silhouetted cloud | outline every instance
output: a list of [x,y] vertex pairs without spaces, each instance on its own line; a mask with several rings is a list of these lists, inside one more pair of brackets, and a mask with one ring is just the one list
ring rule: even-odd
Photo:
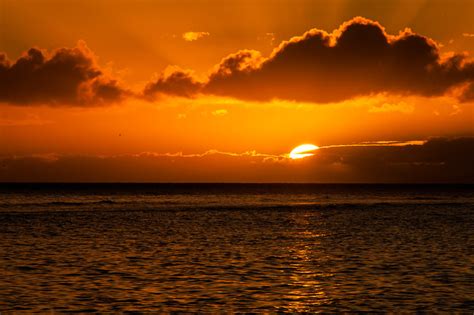
[[[324,103],[341,101],[360,96],[384,93],[401,95],[438,96],[450,94],[462,102],[474,101],[474,62],[465,54],[452,54],[446,57],[441,55],[438,45],[431,39],[406,29],[397,35],[389,35],[379,23],[361,17],[357,17],[345,23],[331,33],[315,29],[283,42],[267,57],[254,50],[242,50],[228,56],[215,66],[205,79],[200,80],[190,71],[170,67],[161,75],[147,84],[141,93],[133,93],[119,85],[117,80],[106,75],[98,65],[92,52],[81,41],[75,48],[61,48],[50,53],[33,47],[16,61],[9,61],[5,54],[0,53],[0,102],[20,105],[37,104],[62,105],[66,104],[81,105],[116,102],[128,97],[139,95],[151,100],[162,95],[189,97],[205,94],[233,97],[245,100],[264,101],[279,99]],[[189,39],[206,36],[206,32],[191,32]]]
[[464,138],[431,138],[422,145],[407,145],[371,146],[367,147],[355,146],[333,146],[318,153],[312,162],[314,174],[318,171],[322,171],[329,178],[332,172],[334,176],[340,176],[343,172],[343,178],[354,178],[361,182],[405,182],[409,183],[416,182],[474,182],[474,167],[472,163],[474,156],[474,138],[469,136]]
[[162,94],[176,96],[191,97],[197,94],[202,87],[202,83],[196,80],[191,72],[175,67],[168,67],[157,79],[150,83],[148,83],[144,90],[144,96],[147,98],[152,99],[158,95]]
[[5,54],[0,53],[0,102],[23,105],[27,104],[82,105],[114,102],[123,98],[128,92],[119,86],[117,80],[107,77],[96,63],[96,58],[81,40],[75,48],[61,48],[51,53],[35,48],[30,49],[14,62],[9,61]]
[[[454,54],[449,57],[442,57],[437,44],[431,39],[413,32],[407,29],[395,36],[387,34],[379,23],[364,18],[358,17],[343,24],[331,34],[314,28],[302,35],[281,43],[268,58],[262,57],[258,51],[244,50],[230,55],[222,60],[208,77],[207,81],[202,83],[201,93],[235,97],[240,99],[265,101],[273,99],[280,99],[315,102],[336,102],[359,96],[386,92],[401,95],[439,96],[452,92],[453,88],[472,83],[474,79],[474,63],[462,54]],[[460,101],[472,101],[471,87],[466,89],[461,89],[457,96]],[[188,94],[194,95],[198,91],[194,90]]]
[[285,154],[279,155],[264,154],[253,151],[238,153],[210,150],[200,154],[170,153],[144,153],[136,155],[104,156],[99,157],[89,156],[53,155],[14,157],[0,158],[0,181],[112,181],[197,182],[209,181],[220,182],[226,181],[241,182],[403,182],[407,183],[422,182],[453,182],[474,183],[474,137],[453,139],[443,138],[431,139],[425,142],[374,142],[350,145],[327,146],[315,151],[315,155],[301,160],[289,160]]

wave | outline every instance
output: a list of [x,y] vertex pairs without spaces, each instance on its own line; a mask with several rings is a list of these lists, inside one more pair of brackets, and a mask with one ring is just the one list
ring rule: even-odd
[[89,205],[112,204],[116,204],[124,202],[119,202],[108,199],[96,201],[49,201],[43,202],[9,203],[0,203],[0,208],[17,207],[22,207],[35,206],[39,207],[60,206],[76,206]]
[[[265,211],[270,210],[274,211],[323,210],[371,210],[398,209],[406,207],[467,207],[474,210],[474,200],[454,201],[444,200],[419,202],[409,201],[388,201],[366,202],[355,201],[353,202],[322,202],[315,203],[307,202],[303,203],[299,202],[291,203],[222,203],[221,204],[211,203],[159,202],[127,201],[117,201],[105,199],[104,200],[79,202],[75,201],[61,201],[29,203],[6,203],[0,204],[0,212],[26,212],[30,213],[41,212],[79,212],[102,211],[118,212],[129,211],[249,211],[256,210]],[[100,208],[90,207],[85,208],[82,206],[101,206]]]

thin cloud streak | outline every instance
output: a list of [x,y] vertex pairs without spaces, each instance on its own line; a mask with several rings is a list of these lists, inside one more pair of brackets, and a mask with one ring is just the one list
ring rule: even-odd
[[[210,149],[202,153],[192,153],[186,154],[182,152],[170,152],[164,153],[144,152],[133,156],[139,157],[142,156],[165,157],[194,158],[200,158],[212,155],[222,155],[234,157],[260,157],[264,160],[280,161],[286,159],[291,159],[289,153],[279,154],[278,155],[258,152],[255,150],[251,150],[239,153],[235,152],[222,151],[214,149]],[[371,141],[352,144],[344,144],[320,146],[319,149],[339,148],[348,147],[397,147],[413,145],[423,145],[428,141],[424,140],[395,141],[380,140],[382,141]]]
[[320,149],[334,148],[351,147],[397,147],[415,145],[423,145],[428,141],[424,140],[420,140],[400,141],[387,141],[384,140],[380,141],[376,141],[364,142],[353,144],[345,144],[333,145],[321,146]]
[[146,152],[135,155],[133,155],[137,157],[142,156],[165,157],[193,158],[200,158],[212,155],[222,155],[234,157],[261,157],[264,161],[268,160],[272,160],[276,161],[288,157],[287,154],[275,155],[263,153],[260,153],[255,150],[246,151],[241,153],[233,152],[222,151],[214,149],[210,149],[202,153],[192,153],[186,154],[182,152],[176,152],[172,153],[168,152],[166,153],[162,153]]

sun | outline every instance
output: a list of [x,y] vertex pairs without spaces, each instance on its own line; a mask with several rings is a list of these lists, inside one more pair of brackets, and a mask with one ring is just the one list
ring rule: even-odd
[[320,148],[319,147],[315,145],[311,144],[303,144],[296,147],[289,153],[289,157],[292,159],[299,159],[307,157],[312,156],[315,154],[312,152]]

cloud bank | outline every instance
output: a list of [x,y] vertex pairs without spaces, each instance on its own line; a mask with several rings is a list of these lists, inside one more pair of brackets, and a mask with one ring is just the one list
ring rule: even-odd
[[[267,58],[256,50],[241,50],[226,57],[216,64],[204,79],[199,79],[190,71],[171,66],[147,84],[143,90],[132,92],[119,84],[117,79],[107,75],[98,65],[95,57],[82,41],[75,48],[61,48],[51,53],[33,47],[13,63],[4,54],[0,53],[0,102],[21,105],[41,104],[62,105],[77,105],[106,104],[119,101],[127,97],[139,97],[152,101],[165,95],[192,98],[201,95],[214,95],[254,101],[267,101],[276,99],[305,102],[328,103],[381,93],[430,97],[449,95],[456,97],[460,102],[474,102],[474,63],[466,53],[452,53],[448,56],[442,55],[438,44],[433,40],[407,29],[396,35],[391,35],[377,22],[357,16],[330,33],[315,28],[279,44]],[[207,32],[190,32],[183,34],[184,38],[191,41],[207,36]]]
[[[471,101],[474,87],[474,64],[465,54],[453,54],[448,57],[442,57],[435,41],[406,29],[397,35],[387,34],[384,28],[377,22],[358,17],[343,24],[331,33],[314,28],[302,35],[283,42],[268,57],[264,57],[256,50],[242,50],[223,59],[210,74],[205,82],[191,84],[190,94],[197,93],[228,96],[246,100],[266,101],[276,99],[323,103],[341,101],[360,96],[382,93],[390,93],[400,95],[439,96],[454,92],[460,101]],[[185,83],[189,85],[193,80],[189,77]],[[154,91],[146,90],[146,94]]]
[[276,156],[258,153],[254,151],[236,153],[211,150],[201,154],[161,154],[147,153],[135,155],[107,156],[65,156],[57,155],[12,157],[0,158],[0,181],[5,182],[13,181],[62,182],[66,181],[79,182],[94,181],[98,182],[117,181],[140,182],[296,182],[374,182],[401,183],[439,182],[474,183],[474,138],[470,138],[438,138],[429,140],[423,144],[412,145],[405,142],[371,143],[354,146],[332,146],[316,151],[315,155],[301,160],[290,160],[281,155]]

